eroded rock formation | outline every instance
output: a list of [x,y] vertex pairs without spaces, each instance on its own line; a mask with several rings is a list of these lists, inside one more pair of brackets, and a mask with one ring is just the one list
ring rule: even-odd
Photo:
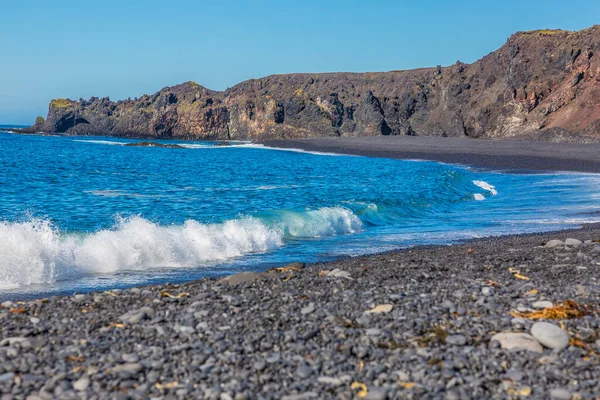
[[47,119],[39,118],[28,131],[80,135],[109,135],[135,137],[225,140],[370,135],[430,135],[562,141],[600,141],[600,25],[577,32],[546,30],[515,33],[501,48],[472,64],[457,63],[451,66],[379,73],[335,73],[275,75],[243,82],[223,92],[212,91],[192,82],[165,88],[152,95],[145,95],[138,99],[113,102],[106,98],[75,101],[60,99],[51,101]]

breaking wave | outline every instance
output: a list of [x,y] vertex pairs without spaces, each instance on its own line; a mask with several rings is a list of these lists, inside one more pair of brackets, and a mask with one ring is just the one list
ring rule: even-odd
[[494,186],[484,181],[477,180],[473,180],[473,184],[481,188],[482,189],[487,191],[493,195],[497,195],[498,193]]
[[265,253],[285,245],[285,240],[296,238],[312,238],[355,233],[362,229],[362,221],[349,210],[341,207],[327,207],[315,210],[273,212],[267,217],[244,217],[215,224],[204,224],[194,220],[188,220],[181,225],[161,225],[139,217],[119,218],[113,228],[87,234],[62,232],[48,220],[34,218],[21,222],[0,221],[0,281],[0,288],[6,289],[35,284],[51,283],[93,274],[101,274],[160,268],[196,267],[224,261],[254,253]]

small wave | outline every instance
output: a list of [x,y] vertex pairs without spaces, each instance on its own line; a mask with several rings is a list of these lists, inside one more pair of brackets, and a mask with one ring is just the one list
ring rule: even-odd
[[484,195],[479,193],[475,193],[473,196],[475,200],[480,201],[486,200],[485,199]]
[[85,190],[84,193],[91,194],[102,197],[125,197],[148,198],[155,198],[164,197],[164,196],[153,194],[145,194],[133,193],[120,190]]
[[493,195],[497,195],[498,192],[497,191],[494,186],[484,181],[476,180],[475,181],[474,179],[473,184],[479,187],[484,190],[488,191],[489,192]]
[[81,140],[75,139],[74,142],[86,143],[99,144],[110,145],[123,146],[127,143],[122,142],[103,140]]
[[196,267],[222,262],[253,253],[263,253],[282,247],[286,238],[316,238],[326,236],[355,233],[363,227],[360,219],[349,210],[338,206],[313,210],[271,212],[269,218],[243,217],[215,224],[204,224],[191,219],[180,225],[160,225],[138,216],[123,219],[119,218],[112,229],[102,230],[89,234],[66,233],[61,231],[48,220],[32,218],[23,222],[0,221],[0,288],[15,288],[35,284],[45,284],[82,277],[88,275],[157,268],[175,268]]

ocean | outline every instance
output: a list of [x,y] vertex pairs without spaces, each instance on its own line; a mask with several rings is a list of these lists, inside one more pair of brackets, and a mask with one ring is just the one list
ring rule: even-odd
[[0,300],[121,288],[145,284],[184,281],[227,274],[244,270],[260,270],[296,261],[317,262],[425,244],[450,244],[461,240],[499,235],[538,232],[574,227],[587,222],[600,222],[600,175],[569,173],[512,173],[416,160],[408,161],[279,150],[243,142],[232,142],[230,146],[219,146],[209,142],[161,142],[179,145],[183,148],[137,147],[124,146],[141,140],[94,137],[23,135],[0,132]]

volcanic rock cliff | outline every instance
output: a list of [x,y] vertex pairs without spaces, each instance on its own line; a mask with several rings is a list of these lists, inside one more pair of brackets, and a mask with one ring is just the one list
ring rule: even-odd
[[112,102],[107,98],[73,101],[59,98],[50,103],[47,119],[39,118],[28,131],[88,135],[194,139],[253,139],[372,135],[430,135],[500,139],[504,138],[561,141],[600,141],[600,25],[581,31],[543,30],[515,33],[500,49],[471,64],[457,63],[452,66],[377,73],[335,73],[275,75],[243,82],[223,92],[212,91],[192,82],[165,88],[152,95],[143,95],[140,99]]

